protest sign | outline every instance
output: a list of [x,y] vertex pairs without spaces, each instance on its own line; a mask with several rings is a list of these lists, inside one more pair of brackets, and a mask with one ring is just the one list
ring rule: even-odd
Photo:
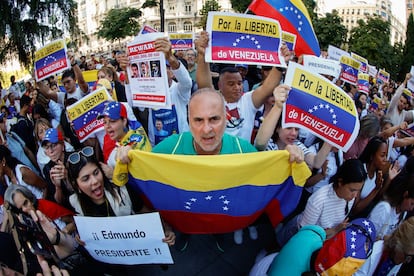
[[339,148],[346,152],[357,137],[359,129],[359,123],[358,114],[353,99],[341,89],[327,79],[319,75],[307,71],[305,67],[295,63],[291,63],[288,68],[285,80],[285,84],[289,85],[291,88],[288,99],[283,108],[282,123],[282,127],[303,127],[322,139]]
[[369,71],[369,75],[375,78],[377,76],[378,70],[375,66],[371,65],[368,65]]
[[296,40],[296,35],[285,31],[282,31],[282,40],[287,46],[290,51],[294,52],[295,48]]
[[342,56],[350,56],[349,53],[341,49],[331,45],[329,45],[328,48],[328,58],[330,59],[339,61]]
[[351,84],[357,86],[358,74],[361,63],[355,59],[351,57],[345,56],[340,57],[340,61],[342,69],[340,77],[340,79]]
[[381,69],[378,71],[377,80],[380,81],[381,83],[385,83],[389,82],[390,76],[390,74],[383,69]]
[[411,66],[411,71],[410,69],[411,78],[408,80],[407,84],[407,88],[411,90],[412,91],[414,91],[414,66]]
[[85,248],[94,259],[105,263],[130,265],[137,264],[174,264],[167,244],[161,241],[165,237],[159,214],[155,212],[145,214],[114,217],[92,217],[74,216],[75,221],[81,240],[85,242]]
[[358,91],[368,94],[369,94],[369,75],[364,73],[359,73],[358,76]]
[[282,32],[278,21],[270,18],[244,14],[236,14],[220,12],[209,12],[207,22],[207,32],[211,33],[209,44],[206,50],[206,62],[249,64],[271,66],[286,67],[285,61],[280,52]]
[[304,55],[303,58],[303,65],[310,70],[319,74],[333,76],[334,78],[338,78],[341,72],[341,67],[338,61],[327,59],[309,55]]
[[364,73],[368,73],[368,61],[367,59],[360,56],[352,52],[351,53],[351,57],[357,60],[361,63],[360,70],[360,71]]
[[96,120],[97,116],[103,112],[106,103],[112,99],[105,88],[101,87],[84,97],[80,100],[73,104],[67,107],[67,112],[69,120],[71,121],[76,134],[80,141],[81,142],[85,141],[88,138],[94,133],[104,128],[103,120]]
[[193,33],[171,33],[170,32],[169,37],[171,44],[173,50],[185,50],[193,48]]
[[34,64],[35,68],[35,75],[36,81],[40,81],[49,77],[57,74],[65,70],[70,68],[70,63],[67,58],[67,53],[66,44],[64,39],[59,39],[61,40],[56,40],[39,49],[39,50],[35,52],[35,60]]
[[157,32],[157,30],[147,25],[144,25],[141,29],[139,33],[138,32],[138,36],[142,34],[153,33],[153,32]]
[[129,77],[133,106],[150,107],[170,107],[169,96],[169,90],[165,56],[163,52],[155,51],[154,43],[157,38],[164,37],[164,33],[157,32],[155,33],[149,33],[138,36],[131,42],[127,44],[128,50],[128,56],[131,64],[127,69],[128,78]]

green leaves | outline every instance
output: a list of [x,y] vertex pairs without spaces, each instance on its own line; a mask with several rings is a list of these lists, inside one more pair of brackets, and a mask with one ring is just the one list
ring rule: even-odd
[[[76,10],[76,3],[72,0],[4,0],[0,2],[1,17],[0,15],[0,45],[3,45],[0,49],[0,62],[4,62],[10,56],[14,55],[18,57],[21,63],[27,67],[31,66],[33,55],[36,49],[36,45],[45,43],[60,37],[65,33],[70,34],[74,39],[80,34],[77,24],[76,16],[73,15]],[[48,18],[53,18],[52,22]]]
[[141,9],[131,8],[122,8],[120,9],[111,9],[108,13],[104,20],[100,22],[101,24],[99,28],[97,33],[98,37],[104,38],[112,42],[129,36],[137,35],[140,28],[140,25],[138,20],[142,15]]

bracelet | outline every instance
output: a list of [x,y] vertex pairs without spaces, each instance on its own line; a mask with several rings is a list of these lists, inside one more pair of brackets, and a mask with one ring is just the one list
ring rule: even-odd
[[60,243],[61,237],[60,231],[56,228],[56,238],[54,243],[51,244],[53,245],[58,245]]
[[78,64],[76,63],[76,61],[75,63],[70,65],[73,67]]

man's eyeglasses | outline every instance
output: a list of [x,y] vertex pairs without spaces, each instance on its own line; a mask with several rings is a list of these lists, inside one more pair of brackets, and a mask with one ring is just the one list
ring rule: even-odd
[[88,147],[85,147],[81,150],[73,153],[69,155],[68,160],[69,163],[74,165],[78,163],[79,163],[82,154],[85,157],[90,157],[94,155],[94,151],[92,147],[90,146],[86,146]]
[[51,143],[49,144],[48,144],[44,146],[43,147],[45,151],[51,150],[55,150],[55,149],[59,143]]

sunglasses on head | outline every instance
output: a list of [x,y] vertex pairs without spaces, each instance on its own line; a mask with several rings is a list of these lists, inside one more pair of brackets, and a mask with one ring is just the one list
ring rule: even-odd
[[68,160],[69,163],[74,165],[78,163],[79,163],[82,154],[85,157],[90,157],[94,155],[94,151],[92,147],[90,146],[86,146],[88,147],[84,147],[82,150],[74,152],[73,153],[69,155]]

